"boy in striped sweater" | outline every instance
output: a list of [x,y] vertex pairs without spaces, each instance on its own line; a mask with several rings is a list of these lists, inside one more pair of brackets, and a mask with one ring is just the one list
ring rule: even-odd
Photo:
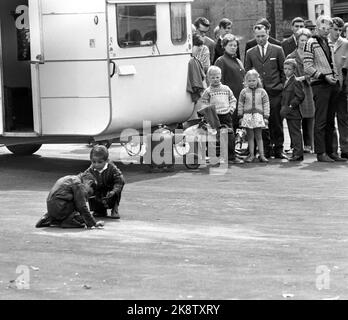
[[317,27],[317,34],[308,40],[305,47],[303,60],[304,66],[304,71],[311,79],[311,83],[315,105],[314,140],[315,151],[318,162],[327,162],[342,161],[342,159],[334,153],[333,146],[333,140],[335,128],[335,116],[337,101],[339,97],[339,84],[337,71],[334,56],[333,45],[328,42],[328,36],[333,25],[332,18],[324,16],[319,16],[316,23]]
[[207,77],[210,85],[204,92],[201,99],[203,105],[215,105],[216,110],[221,126],[228,128],[228,162],[235,164],[243,163],[243,161],[237,158],[235,152],[235,137],[233,127],[233,120],[232,115],[236,108],[237,101],[229,87],[221,83],[221,69],[216,66],[211,66],[207,72]]

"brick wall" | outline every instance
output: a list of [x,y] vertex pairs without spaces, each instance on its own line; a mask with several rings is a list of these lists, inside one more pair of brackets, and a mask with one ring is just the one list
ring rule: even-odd
[[276,33],[275,35],[277,39],[281,40],[283,37],[283,27],[284,29],[283,22],[283,4],[282,0],[274,0],[274,4],[275,20],[275,27]]

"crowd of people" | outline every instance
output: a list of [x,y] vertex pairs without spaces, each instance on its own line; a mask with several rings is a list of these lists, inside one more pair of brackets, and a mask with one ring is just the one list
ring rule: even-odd
[[[214,40],[207,36],[211,26],[208,18],[200,17],[193,22],[193,52],[189,67],[189,84],[188,88],[199,116],[201,110],[209,106],[214,108],[222,125],[229,127],[229,139],[234,140],[236,131],[241,128],[247,132],[248,148],[244,153],[234,151],[234,143],[229,143],[228,158],[229,162],[238,163],[259,161],[267,163],[271,157],[293,161],[304,161],[304,153],[315,153],[319,162],[342,162],[348,160],[348,112],[347,95],[348,41],[345,37],[347,26],[340,17],[319,16],[315,24],[311,21],[298,17],[294,18],[291,23],[292,35],[281,42],[270,36],[271,25],[267,19],[261,17],[253,27],[254,38],[247,42],[242,63],[239,40],[233,35],[232,21],[223,17],[214,31]],[[286,119],[291,143],[289,150],[284,150],[284,119]]]

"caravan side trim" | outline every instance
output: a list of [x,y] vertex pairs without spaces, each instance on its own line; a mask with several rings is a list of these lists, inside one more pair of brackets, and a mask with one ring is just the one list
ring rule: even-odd
[[[143,3],[146,1],[142,0],[106,0],[107,3],[114,4],[120,3],[121,4],[130,4]],[[192,2],[195,0],[155,0],[151,1],[147,1],[150,3],[173,3],[178,2],[183,3]]]
[[4,130],[4,122],[3,115],[5,114],[5,110],[3,101],[4,97],[3,86],[3,71],[2,50],[1,30],[1,24],[0,27],[0,135],[3,134]]

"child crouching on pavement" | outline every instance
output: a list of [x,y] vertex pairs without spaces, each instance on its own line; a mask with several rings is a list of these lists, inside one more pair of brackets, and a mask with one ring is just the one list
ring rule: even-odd
[[301,82],[297,81],[295,77],[295,72],[297,65],[296,59],[287,59],[284,63],[284,72],[286,79],[283,90],[282,97],[280,114],[282,118],[286,118],[290,137],[291,143],[293,147],[293,154],[289,161],[303,161],[304,157],[303,138],[301,128],[301,124],[302,118],[299,106],[305,98],[305,96]]
[[55,226],[58,226],[64,228],[82,228],[101,227],[105,224],[102,221],[96,222],[89,210],[87,206],[88,197],[93,194],[93,189],[96,185],[96,181],[92,174],[85,173],[81,173],[78,175],[69,175],[58,179],[50,191],[46,201],[47,205],[47,213],[36,223],[36,228]]
[[120,219],[118,208],[121,199],[121,195],[125,182],[124,178],[120,170],[109,159],[109,153],[107,148],[102,145],[97,145],[92,148],[90,154],[91,166],[84,173],[90,173],[96,178],[96,187],[94,196],[89,199],[89,203],[90,209],[95,217],[107,217],[107,209],[111,209],[111,213],[110,217],[114,219]]
[[235,137],[233,127],[233,120],[232,115],[236,108],[237,101],[229,87],[221,83],[221,69],[216,66],[210,66],[207,72],[207,77],[209,82],[209,86],[204,92],[201,99],[202,105],[215,105],[217,115],[219,119],[221,125],[228,128],[228,162],[235,164],[243,163],[243,161],[237,158],[235,152]]

